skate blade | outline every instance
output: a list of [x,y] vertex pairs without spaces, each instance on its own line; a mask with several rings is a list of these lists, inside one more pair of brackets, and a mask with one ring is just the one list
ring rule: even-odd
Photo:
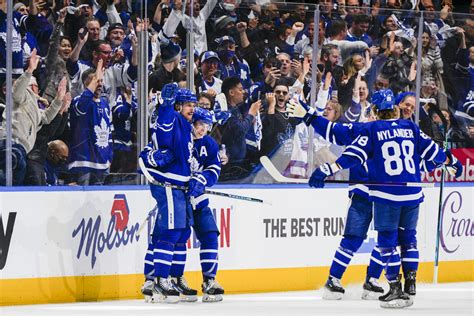
[[413,305],[413,301],[411,298],[408,300],[398,299],[390,301],[391,302],[381,302],[380,305],[382,308],[395,309],[399,309],[408,307]]
[[204,294],[202,300],[202,302],[207,303],[219,302],[223,300],[223,296],[219,294],[215,295]]
[[344,293],[337,292],[333,292],[326,289],[324,289],[322,298],[325,300],[341,300],[343,297]]
[[376,292],[372,291],[364,290],[363,291],[361,298],[364,300],[378,300],[378,299],[383,293]]
[[151,295],[144,295],[145,303],[153,303],[153,296]]
[[179,296],[166,296],[160,293],[154,293],[152,299],[151,303],[161,303],[174,304],[178,303],[180,299]]
[[198,299],[197,295],[180,295],[179,300],[181,302],[196,302]]

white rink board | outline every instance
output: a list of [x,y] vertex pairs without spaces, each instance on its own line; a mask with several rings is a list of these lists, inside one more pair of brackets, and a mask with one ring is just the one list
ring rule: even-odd
[[[16,215],[5,265],[1,271],[2,279],[123,274],[140,274],[143,270],[143,257],[147,246],[146,227],[139,238],[135,235],[138,227],[155,203],[147,189],[123,191],[119,188],[115,191],[0,192],[0,205],[4,234],[8,233],[8,219]],[[271,202],[272,206],[212,196],[210,205],[216,209],[217,223],[221,230],[219,262],[220,270],[329,266],[343,231],[343,222],[349,201],[346,188],[329,188],[321,190],[301,188],[272,188],[236,189],[215,188],[219,191],[261,198]],[[444,213],[442,244],[439,261],[473,260],[474,188],[465,186],[445,188],[446,207]],[[418,239],[422,262],[433,261],[435,244],[439,188],[424,189],[426,197],[425,202],[421,204]],[[128,205],[128,216],[125,239],[113,239],[117,234],[111,221],[114,202],[114,197]],[[375,240],[375,233],[371,231],[360,252],[353,260],[354,264],[365,264]],[[191,249],[188,255],[187,271],[200,271],[198,245],[191,241]],[[97,229],[97,238],[83,238],[82,250],[78,252],[82,233],[78,228],[83,220]],[[126,210],[115,213],[123,218]],[[86,251],[88,239],[91,246],[87,255]],[[95,262],[92,254],[95,249]],[[130,231],[132,238],[127,238]]]

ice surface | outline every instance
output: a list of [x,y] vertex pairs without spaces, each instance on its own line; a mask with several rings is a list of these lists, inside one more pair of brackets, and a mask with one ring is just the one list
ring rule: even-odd
[[424,284],[418,284],[418,291],[412,307],[399,310],[388,310],[380,308],[377,301],[364,301],[359,298],[363,290],[358,286],[353,286],[346,288],[346,293],[342,301],[330,301],[322,300],[320,291],[287,292],[252,294],[225,295],[222,303],[204,303],[200,301],[196,303],[162,304],[148,304],[141,300],[113,301],[82,303],[18,306],[1,308],[0,316],[6,316],[23,315],[74,316],[78,315],[97,316],[111,315],[115,316],[126,315],[160,315],[185,316],[217,315],[221,316],[236,315],[246,316],[259,315],[284,316],[310,315],[314,316],[327,315],[341,315],[362,316],[387,314],[394,315],[452,315],[456,316],[467,315],[474,315],[474,282],[466,283]]

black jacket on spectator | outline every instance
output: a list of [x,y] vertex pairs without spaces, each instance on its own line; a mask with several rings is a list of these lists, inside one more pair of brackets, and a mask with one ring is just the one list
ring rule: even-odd
[[65,113],[56,115],[56,116],[50,124],[44,125],[42,127],[37,134],[35,144],[32,150],[28,153],[27,160],[27,165],[24,183],[26,185],[46,185],[46,180],[44,168],[46,162],[48,142],[58,138],[63,133],[68,121],[68,114],[66,111]]
[[163,65],[159,65],[158,69],[150,74],[148,80],[148,88],[149,90],[153,89],[155,91],[161,91],[164,85],[168,83],[175,82],[186,81],[186,76],[180,69],[176,68],[171,72],[166,71]]

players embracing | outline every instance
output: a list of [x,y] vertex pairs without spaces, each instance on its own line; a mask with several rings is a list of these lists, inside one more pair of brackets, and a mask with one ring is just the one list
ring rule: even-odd
[[[197,101],[195,94],[187,89],[179,89],[176,83],[165,85],[160,96],[156,111],[156,120],[152,129],[151,141],[140,154],[146,170],[155,180],[150,186],[151,192],[157,203],[157,214],[150,243],[146,254],[144,267],[145,283],[142,288],[146,301],[157,302],[176,303],[180,301],[197,302],[197,291],[189,287],[183,275],[186,261],[186,243],[190,236],[192,226],[201,245],[200,256],[203,275],[203,302],[217,302],[222,300],[224,290],[215,279],[218,265],[218,241],[219,231],[209,206],[209,201],[204,195],[205,188],[217,183],[221,168],[218,145],[211,137],[206,135],[213,123],[213,114],[205,109],[195,108]],[[169,187],[173,185],[187,188],[186,190]]]

